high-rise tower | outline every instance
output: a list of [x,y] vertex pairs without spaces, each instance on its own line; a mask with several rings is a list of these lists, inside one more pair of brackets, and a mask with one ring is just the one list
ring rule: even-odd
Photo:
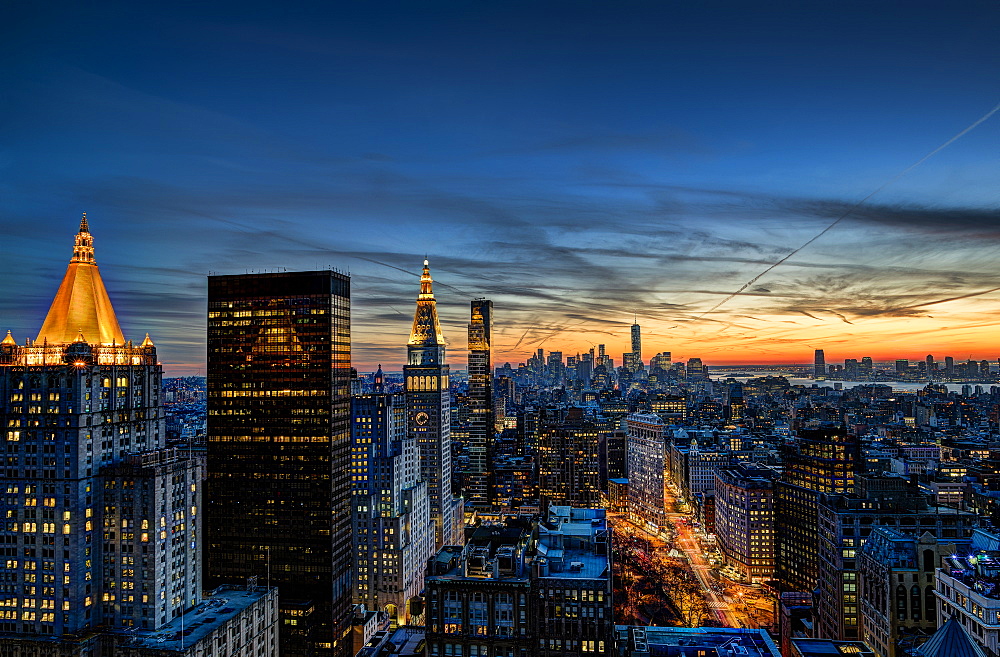
[[279,587],[280,599],[282,656],[350,654],[351,593],[350,426],[350,279],[331,270],[208,277],[208,476],[206,500],[206,578],[210,586],[256,576]]
[[494,415],[493,410],[491,344],[493,305],[489,299],[476,299],[471,302],[471,321],[468,327],[468,363],[469,385],[468,392],[470,412],[468,442],[466,448],[470,460],[465,492],[467,505],[483,508],[490,506],[490,480],[491,456],[494,433]]
[[458,542],[461,518],[461,501],[457,503],[452,494],[449,369],[445,361],[445,340],[439,324],[428,261],[424,260],[413,325],[407,347],[407,364],[404,368],[406,401],[409,429],[420,450],[421,478],[429,483],[430,513],[435,525],[436,540],[435,547]]
[[641,334],[640,327],[636,320],[631,327],[631,339],[632,357],[635,369],[643,369],[643,364],[641,348]]
[[819,380],[825,379],[827,373],[825,361],[824,349],[816,349],[814,356],[814,379]]
[[[109,631],[157,629],[197,602],[201,595],[199,526],[200,466],[197,460],[164,448],[164,414],[160,402],[162,371],[150,336],[137,345],[124,339],[95,260],[93,241],[85,214],[76,236],[73,255],[37,339],[18,346],[10,333],[0,344],[0,426],[4,426],[5,467],[0,467],[0,512],[6,520],[0,528],[0,546],[7,556],[0,596],[0,645],[16,651],[39,638],[48,646],[64,640],[83,646],[98,628]],[[172,484],[172,496],[160,493]]]

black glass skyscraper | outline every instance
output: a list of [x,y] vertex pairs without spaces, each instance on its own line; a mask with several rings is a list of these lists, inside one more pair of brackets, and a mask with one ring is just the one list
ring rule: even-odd
[[492,388],[493,376],[491,356],[491,342],[493,311],[492,301],[480,298],[471,301],[471,319],[468,329],[468,365],[469,387],[468,392],[470,411],[468,441],[466,447],[470,457],[470,471],[466,477],[466,505],[477,507],[489,507],[491,502],[490,495],[490,480],[491,456],[494,433],[493,395]]
[[210,276],[208,302],[208,446],[205,530],[206,585],[255,576],[280,588],[282,655],[347,655],[350,651],[351,556],[350,497],[350,314],[349,276],[329,271]]

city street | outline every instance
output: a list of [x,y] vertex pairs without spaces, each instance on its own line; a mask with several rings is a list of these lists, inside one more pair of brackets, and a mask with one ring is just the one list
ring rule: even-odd
[[691,527],[688,522],[679,522],[679,520],[688,518],[680,514],[668,514],[673,523],[676,535],[675,547],[686,555],[693,571],[699,582],[709,608],[724,627],[750,627],[727,600],[716,592],[715,580],[711,572],[712,567],[705,558]]
[[685,555],[699,584],[710,613],[721,626],[736,628],[756,628],[769,626],[773,621],[773,601],[761,590],[735,582],[717,573],[707,557],[691,521],[691,516],[681,513],[674,512],[666,514],[672,527],[673,539],[672,544],[665,542],[661,536],[650,533],[646,528],[635,525],[623,514],[609,514],[609,518],[618,530],[646,541],[651,557],[665,558],[672,546]]

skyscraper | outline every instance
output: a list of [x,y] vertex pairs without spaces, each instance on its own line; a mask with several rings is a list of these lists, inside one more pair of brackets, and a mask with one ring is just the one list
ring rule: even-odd
[[357,395],[352,398],[352,453],[351,472],[355,573],[354,602],[372,610],[385,611],[393,625],[408,625],[414,612],[413,603],[423,587],[423,565],[434,549],[434,530],[430,521],[427,483],[420,479],[419,452],[412,435],[407,430],[405,396],[401,393],[386,393],[381,365],[375,374],[374,391],[370,394]]
[[350,280],[332,270],[208,277],[208,359],[207,364],[208,442],[206,513],[206,579],[210,585],[256,576],[280,587],[282,656],[343,655],[350,653],[351,553],[349,394],[350,376]]
[[462,520],[461,502],[452,496],[451,471],[450,397],[449,388],[450,370],[445,361],[446,343],[439,324],[428,261],[425,259],[420,282],[420,288],[410,337],[407,348],[407,364],[404,368],[406,401],[409,429],[420,451],[421,478],[428,482],[431,517],[435,524],[435,548],[459,542],[459,527]]
[[471,302],[471,321],[468,327],[468,365],[469,383],[468,394],[470,411],[469,424],[469,435],[466,447],[470,460],[465,492],[467,505],[481,508],[490,507],[490,478],[491,456],[494,433],[494,416],[493,411],[491,343],[493,311],[492,301],[485,299],[476,299]]
[[825,361],[824,349],[815,349],[814,366],[814,379],[818,380],[825,379],[827,372]]
[[636,369],[643,369],[643,364],[641,346],[641,338],[640,327],[636,320],[631,327],[631,342],[632,356],[635,368]]
[[201,467],[198,460],[165,448],[164,414],[160,402],[162,371],[148,333],[140,345],[126,342],[97,267],[92,238],[85,214],[75,239],[73,255],[37,338],[19,346],[10,333],[0,344],[0,423],[4,428],[5,467],[0,469],[0,510],[6,520],[0,528],[0,545],[6,557],[0,594],[0,645],[16,654],[35,654],[29,643],[42,639],[48,651],[58,644],[61,655],[92,649],[98,632],[157,630],[198,602],[201,594],[198,502]]
[[696,358],[689,358],[687,362],[687,377],[689,381],[702,381],[708,379],[708,370],[700,358],[694,357]]

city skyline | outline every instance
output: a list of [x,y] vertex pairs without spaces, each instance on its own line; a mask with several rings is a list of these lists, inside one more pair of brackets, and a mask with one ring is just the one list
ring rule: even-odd
[[[995,265],[999,117],[993,116],[912,170],[908,168],[986,115],[997,103],[996,7],[970,3],[947,10],[917,4],[875,12],[858,3],[831,8],[718,6],[673,8],[634,2],[609,10],[598,3],[474,6],[446,3],[394,9],[308,5],[290,9],[255,3],[234,8],[9,7],[4,53],[11,63],[0,74],[11,101],[0,108],[5,206],[0,213],[1,249],[9,274],[0,317],[20,344],[36,335],[65,260],[49,236],[72,233],[82,212],[88,211],[110,295],[122,316],[125,337],[138,342],[149,329],[169,375],[204,374],[206,275],[336,267],[352,274],[355,365],[363,371],[400,368],[421,261],[428,256],[437,281],[441,323],[456,365],[464,364],[467,303],[484,296],[496,304],[493,363],[520,362],[538,348],[576,354],[602,342],[619,365],[634,316],[642,327],[645,359],[662,350],[716,364],[808,362],[819,347],[833,364],[847,357],[997,359],[995,313],[1000,282]],[[729,296],[789,254],[794,255],[734,297]],[[795,251],[846,215],[801,252]],[[859,201],[892,182],[848,215]]]

